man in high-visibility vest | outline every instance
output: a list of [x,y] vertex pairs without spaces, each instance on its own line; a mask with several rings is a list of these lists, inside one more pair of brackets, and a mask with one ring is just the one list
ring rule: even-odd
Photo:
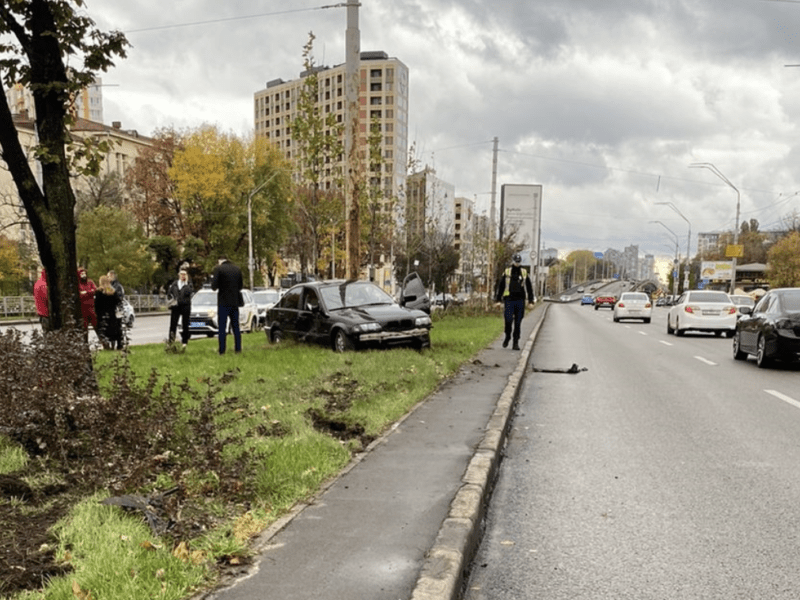
[[506,349],[512,338],[512,325],[513,327],[513,350],[519,350],[519,344],[521,321],[524,315],[526,295],[529,303],[534,304],[534,297],[531,280],[527,269],[521,266],[521,256],[518,252],[512,256],[512,265],[505,269],[498,281],[496,292],[496,302],[504,302],[505,337],[502,346]]

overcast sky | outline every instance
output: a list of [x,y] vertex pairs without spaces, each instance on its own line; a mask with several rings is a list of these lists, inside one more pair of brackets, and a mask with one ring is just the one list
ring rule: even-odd
[[[800,209],[800,150],[796,122],[800,116],[800,69],[784,66],[800,63],[800,1],[780,0],[360,0],[361,50],[382,50],[406,64],[410,71],[409,137],[419,160],[456,188],[456,195],[476,199],[480,208],[489,209],[493,137],[499,138],[497,201],[502,183],[543,184],[542,239],[546,247],[600,251],[637,244],[642,252],[673,256],[677,234],[681,255],[685,255],[689,225],[675,210],[656,202],[671,202],[691,223],[693,255],[697,233],[732,230],[736,214],[737,193],[708,169],[689,168],[690,163],[712,163],[741,193],[741,220],[758,219],[762,230],[779,228],[782,217]],[[103,77],[105,122],[121,121],[124,127],[150,136],[158,127],[196,127],[205,122],[245,135],[253,130],[253,94],[274,78],[295,79],[302,69],[302,49],[311,31],[316,35],[315,62],[331,66],[345,62],[346,9],[311,0],[169,0],[88,0],[86,11],[103,30],[123,30],[132,44],[126,59]]]

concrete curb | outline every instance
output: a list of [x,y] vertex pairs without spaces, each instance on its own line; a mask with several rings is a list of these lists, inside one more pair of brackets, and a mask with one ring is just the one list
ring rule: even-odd
[[448,514],[441,526],[433,545],[427,553],[410,600],[459,600],[469,569],[481,539],[486,508],[490,500],[520,388],[525,376],[534,343],[549,306],[544,303],[544,309],[521,353],[517,367],[511,375],[486,426],[484,435],[462,477],[462,485],[451,502]]

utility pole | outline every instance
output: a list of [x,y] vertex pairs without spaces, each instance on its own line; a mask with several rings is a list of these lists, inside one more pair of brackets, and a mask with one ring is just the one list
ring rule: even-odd
[[359,205],[361,169],[357,151],[359,131],[359,108],[358,104],[359,92],[360,42],[358,10],[360,3],[356,0],[348,0],[347,6],[345,90],[346,94],[345,156],[346,162],[345,185],[346,250],[346,279],[358,279],[360,260],[360,224]]
[[487,303],[491,301],[490,299],[493,294],[494,278],[493,266],[495,238],[496,234],[495,229],[496,184],[497,170],[498,142],[498,137],[493,137],[493,158],[491,188],[491,196],[489,222],[489,240],[487,290]]

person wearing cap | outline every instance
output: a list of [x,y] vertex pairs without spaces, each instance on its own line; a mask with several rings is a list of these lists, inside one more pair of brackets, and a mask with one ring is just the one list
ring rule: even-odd
[[190,336],[189,328],[190,324],[191,300],[194,292],[193,287],[186,270],[182,269],[179,272],[179,277],[170,286],[168,292],[168,304],[170,311],[169,342],[174,342],[176,334],[179,318],[181,322],[181,337],[183,349],[187,346]]
[[505,338],[502,345],[505,349],[513,338],[512,350],[519,350],[519,344],[521,321],[524,315],[526,295],[529,303],[533,305],[534,299],[532,285],[529,275],[528,270],[521,265],[521,256],[518,252],[512,256],[512,265],[505,269],[497,283],[496,294],[496,301],[504,303]]

